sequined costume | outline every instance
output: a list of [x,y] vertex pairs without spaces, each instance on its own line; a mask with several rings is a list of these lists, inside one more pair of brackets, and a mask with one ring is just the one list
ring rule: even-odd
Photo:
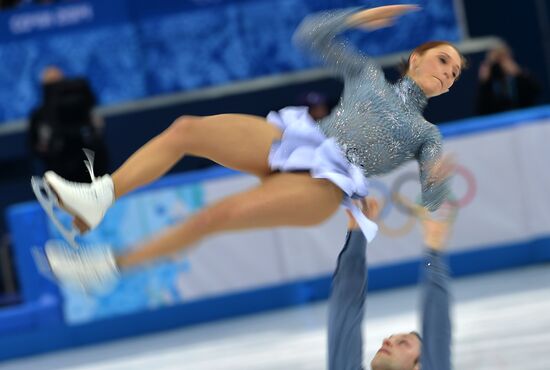
[[328,138],[334,138],[348,161],[361,168],[365,177],[387,173],[414,158],[419,162],[423,205],[432,211],[437,209],[447,196],[448,188],[446,181],[435,183],[429,182],[429,169],[431,164],[442,155],[441,135],[437,127],[424,119],[422,112],[427,103],[427,98],[419,86],[410,77],[405,77],[393,85],[387,81],[381,68],[369,57],[359,53],[343,41],[336,40],[336,35],[347,29],[346,18],[360,9],[359,8],[319,13],[309,16],[301,24],[294,36],[295,42],[299,47],[320,56],[322,61],[343,77],[344,87],[342,98],[331,114],[319,122],[320,129]]

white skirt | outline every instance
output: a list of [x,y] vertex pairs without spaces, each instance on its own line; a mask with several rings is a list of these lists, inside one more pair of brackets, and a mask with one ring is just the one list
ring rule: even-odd
[[359,167],[349,162],[336,142],[333,138],[328,138],[323,134],[314,120],[308,113],[308,107],[286,107],[277,112],[272,111],[267,116],[267,120],[279,128],[282,132],[281,140],[273,141],[268,160],[271,170],[284,172],[301,171],[309,171],[312,178],[327,179],[340,188],[344,194],[342,205],[351,210],[369,243],[375,237],[378,228],[376,224],[366,218],[352,200],[365,197],[368,193],[368,181]]

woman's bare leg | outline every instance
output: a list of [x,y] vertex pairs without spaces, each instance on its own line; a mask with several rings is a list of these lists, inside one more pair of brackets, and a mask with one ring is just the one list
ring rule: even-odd
[[115,191],[115,197],[117,198],[138,187],[153,181],[163,175],[187,154],[210,159],[226,167],[253,174],[262,177],[270,173],[267,160],[273,140],[281,138],[281,131],[261,117],[238,114],[223,114],[206,117],[198,117],[184,116],[177,119],[170,127],[147,143],[138,150],[118,169],[112,175]]
[[283,173],[268,176],[263,183],[256,188],[226,198],[198,212],[183,223],[170,228],[135,250],[118,258],[119,267],[123,269],[138,265],[165,256],[173,254],[190,246],[205,237],[219,232],[258,228],[285,226],[306,226],[319,224],[332,215],[338,208],[343,196],[341,190],[327,180],[310,178],[309,174]]

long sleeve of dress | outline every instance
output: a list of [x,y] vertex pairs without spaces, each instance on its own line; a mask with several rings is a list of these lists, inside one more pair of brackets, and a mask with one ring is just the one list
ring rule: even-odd
[[328,370],[357,370],[362,369],[363,352],[362,323],[364,312],[364,307],[367,291],[366,239],[360,230],[354,230],[348,233],[345,245],[338,258],[337,266],[333,276],[328,306]]
[[311,54],[315,55],[321,59],[323,63],[331,67],[338,73],[347,76],[358,76],[364,68],[368,66],[382,73],[381,69],[372,59],[365,55],[360,53],[351,45],[342,39],[338,39],[336,36],[347,29],[346,21],[349,16],[362,8],[350,8],[342,10],[321,12],[311,15],[305,18],[300,25],[294,35],[294,41],[297,46]]
[[438,160],[441,158],[442,153],[441,136],[434,125],[434,134],[430,135],[426,135],[427,139],[422,145],[417,156],[417,160],[419,164],[420,172],[420,179],[422,191],[422,205],[431,211],[436,211],[447,198],[449,193],[449,181],[448,179],[438,182],[433,182],[429,180],[431,166]]
[[424,370],[451,370],[451,335],[450,306],[449,281],[449,275],[447,266],[439,252],[427,249],[423,272],[424,277],[423,286],[422,311],[422,334],[423,340],[421,358],[421,368]]

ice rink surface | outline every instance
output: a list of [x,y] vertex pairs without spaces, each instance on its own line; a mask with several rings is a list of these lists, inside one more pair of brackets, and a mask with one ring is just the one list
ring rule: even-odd
[[[36,370],[59,369],[98,370],[159,370],[178,369],[201,370],[242,370],[247,369],[270,370],[317,370],[326,368],[326,302],[314,304],[213,323],[146,336],[0,363],[0,370]],[[546,264],[458,279],[452,285],[454,302],[453,317],[454,322],[453,363],[456,370],[550,370],[550,265]],[[418,330],[418,288],[405,288],[388,291],[370,293],[367,302],[367,312],[363,327],[365,338],[365,368],[385,337],[393,333]]]

